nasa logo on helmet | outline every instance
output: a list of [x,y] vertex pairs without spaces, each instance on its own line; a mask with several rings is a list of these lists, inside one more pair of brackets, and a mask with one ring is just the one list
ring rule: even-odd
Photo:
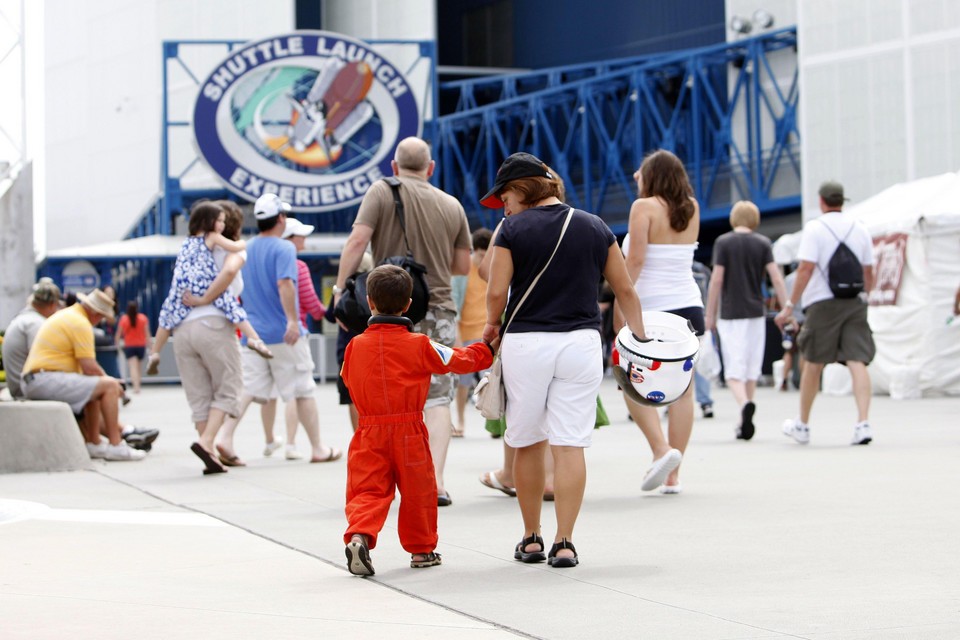
[[636,403],[648,406],[661,406],[673,403],[685,393],[692,381],[694,365],[699,355],[699,341],[688,320],[674,314],[656,311],[643,312],[643,319],[647,340],[643,342],[635,337],[627,326],[617,335],[616,346],[619,358],[613,370],[614,376],[626,395]]
[[422,121],[414,90],[403,73],[365,42],[332,32],[303,30],[246,43],[230,52],[201,85],[193,110],[193,129],[199,154],[231,191],[252,202],[266,193],[275,193],[295,211],[311,212],[342,209],[360,201],[373,182],[392,173],[390,165],[397,143],[407,137],[421,135]]

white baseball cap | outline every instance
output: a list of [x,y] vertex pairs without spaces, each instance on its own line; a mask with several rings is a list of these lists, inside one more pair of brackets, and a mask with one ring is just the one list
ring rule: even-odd
[[283,201],[275,194],[269,193],[261,196],[257,199],[254,209],[254,215],[257,220],[265,220],[276,216],[282,213],[286,213],[291,211],[291,205]]
[[307,237],[314,231],[315,227],[312,225],[305,224],[294,218],[286,218],[286,225],[281,238],[288,238],[295,235]]

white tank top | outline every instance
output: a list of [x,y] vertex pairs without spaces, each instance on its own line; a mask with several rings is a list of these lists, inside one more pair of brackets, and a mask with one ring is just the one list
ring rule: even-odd
[[656,311],[668,311],[692,307],[703,307],[701,293],[694,279],[692,269],[693,257],[699,243],[695,242],[691,244],[648,244],[643,266],[635,285],[643,310]]

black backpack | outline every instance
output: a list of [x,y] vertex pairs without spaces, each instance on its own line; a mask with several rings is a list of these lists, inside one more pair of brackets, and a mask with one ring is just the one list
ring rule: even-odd
[[[391,264],[399,266],[407,271],[413,279],[412,303],[404,316],[408,318],[415,324],[423,320],[429,307],[430,293],[426,278],[427,270],[423,264],[415,261],[406,237],[405,222],[399,191],[401,183],[395,176],[383,178],[391,187],[394,196],[395,212],[399,219],[407,248],[407,254],[403,256],[391,256],[381,261],[378,265]],[[366,272],[348,280],[335,310],[335,316],[351,331],[361,333],[367,328],[371,313],[366,300],[367,291],[365,282],[370,272]]]
[[826,276],[830,289],[836,299],[847,299],[856,297],[864,290],[864,279],[862,266],[858,258],[845,242],[853,229],[853,224],[843,239],[839,238],[827,223],[822,223],[834,237],[840,243],[829,260]]

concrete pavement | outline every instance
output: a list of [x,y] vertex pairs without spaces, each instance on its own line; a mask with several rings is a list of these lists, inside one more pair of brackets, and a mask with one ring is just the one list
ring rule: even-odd
[[[452,440],[445,479],[454,504],[439,511],[441,567],[413,571],[396,537],[396,504],[372,556],[377,575],[367,580],[347,574],[343,552],[345,460],[321,465],[262,456],[263,436],[255,409],[244,420],[237,434],[238,451],[249,465],[218,476],[201,476],[201,464],[188,449],[194,434],[181,388],[149,385],[120,415],[124,421],[163,430],[146,461],[94,464],[94,471],[0,476],[0,638],[308,637],[341,638],[812,638],[960,638],[960,484],[955,461],[960,448],[957,398],[898,401],[876,396],[871,413],[875,442],[865,447],[849,447],[855,419],[852,397],[819,396],[811,423],[811,444],[799,446],[779,432],[782,419],[796,415],[797,392],[758,391],[757,435],[750,443],[733,440],[736,411],[728,391],[714,388],[716,419],[698,418],[681,474],[685,492],[674,497],[638,489],[651,454],[609,378],[601,391],[613,424],[597,431],[587,455],[588,485],[574,540],[583,563],[570,571],[516,563],[511,554],[523,531],[515,500],[479,484],[478,475],[502,463],[502,443],[489,438],[477,413],[469,409],[466,438]],[[345,449],[351,433],[345,409],[337,405],[334,384],[317,388],[324,442]],[[554,534],[553,504],[544,504],[543,532],[548,541]]]

